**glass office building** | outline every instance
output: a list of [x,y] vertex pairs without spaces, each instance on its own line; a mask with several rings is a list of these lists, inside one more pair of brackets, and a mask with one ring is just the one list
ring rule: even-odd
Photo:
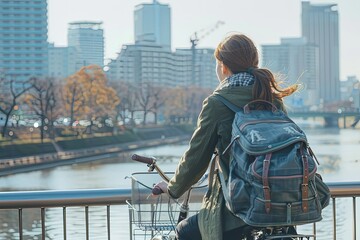
[[102,22],[91,22],[84,21],[80,22],[75,22],[69,23],[68,32],[68,47],[75,50],[76,68],[78,70],[83,66],[95,64],[100,66],[104,66],[104,34],[102,24]]
[[134,14],[134,22],[135,44],[146,44],[149,42],[153,42],[154,44],[162,46],[167,49],[171,49],[171,11],[169,5],[165,4],[161,4],[155,0],[150,4],[140,4],[135,7]]
[[339,24],[338,9],[336,4],[310,4],[310,2],[302,2],[302,36],[305,37],[308,43],[316,45],[319,49],[319,87],[319,97],[324,103],[328,103],[340,100],[339,53]]
[[43,77],[48,75],[48,68],[47,17],[47,0],[28,0],[24,1],[18,0],[0,0],[0,73],[3,77],[20,80],[26,80],[32,77]]

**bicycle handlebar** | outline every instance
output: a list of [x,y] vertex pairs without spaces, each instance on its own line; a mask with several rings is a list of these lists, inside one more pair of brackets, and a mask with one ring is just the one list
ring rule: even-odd
[[169,182],[170,178],[158,167],[156,163],[156,159],[153,157],[146,157],[135,154],[133,154],[131,158],[136,161],[147,164],[148,168],[149,166],[148,172],[156,170],[160,176],[165,180],[163,181]]
[[131,158],[133,158],[131,159],[142,163],[149,164],[149,165],[153,164],[154,160],[153,158],[141,156],[136,154],[133,154]]
[[157,186],[155,186],[152,190],[152,194],[155,195],[159,195],[163,193],[163,192],[161,188]]

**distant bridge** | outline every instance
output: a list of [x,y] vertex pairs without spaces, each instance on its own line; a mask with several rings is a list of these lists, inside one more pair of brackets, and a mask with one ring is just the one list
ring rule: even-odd
[[325,122],[325,126],[329,126],[327,127],[334,126],[339,126],[338,121],[340,120],[338,119],[343,119],[343,127],[346,128],[346,118],[349,117],[354,117],[355,119],[353,123],[352,122],[351,127],[355,127],[356,125],[360,120],[360,112],[343,111],[335,112],[325,112],[305,111],[299,112],[301,111],[297,112],[288,112],[288,115],[293,118],[313,118],[320,117],[324,118]]

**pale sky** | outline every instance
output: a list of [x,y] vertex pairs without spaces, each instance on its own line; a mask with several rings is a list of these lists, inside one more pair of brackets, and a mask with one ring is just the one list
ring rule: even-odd
[[[260,49],[261,44],[279,44],[282,37],[301,37],[301,0],[172,0],[159,0],[160,3],[169,4],[171,8],[172,34],[172,49],[190,47],[189,37],[195,32],[202,29],[210,29],[220,20],[226,23],[200,41],[198,46],[215,48],[217,44],[229,32],[241,32],[252,38]],[[67,23],[74,21],[103,21],[105,40],[105,58],[115,58],[120,50],[122,45],[134,43],[133,23],[133,15],[134,7],[139,4],[152,2],[152,0],[48,0],[48,34],[50,42],[54,42],[56,46],[67,46]],[[340,39],[340,77],[344,80],[347,76],[355,75],[360,79],[360,0],[315,0],[310,3],[338,3]]]

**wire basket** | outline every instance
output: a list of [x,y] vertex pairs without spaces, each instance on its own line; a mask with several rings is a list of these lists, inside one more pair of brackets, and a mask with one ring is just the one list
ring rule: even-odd
[[[145,232],[151,232],[151,236],[169,234],[175,230],[180,211],[180,207],[183,197],[176,200],[169,197],[168,194],[163,194],[155,196],[152,195],[152,187],[163,179],[155,172],[139,172],[131,174],[132,187],[131,201],[128,201],[130,218],[130,223],[134,225],[139,229]],[[200,209],[200,200],[196,203],[190,203],[190,210],[188,216],[195,214]],[[166,175],[170,177],[174,174],[173,173],[167,172]]]

